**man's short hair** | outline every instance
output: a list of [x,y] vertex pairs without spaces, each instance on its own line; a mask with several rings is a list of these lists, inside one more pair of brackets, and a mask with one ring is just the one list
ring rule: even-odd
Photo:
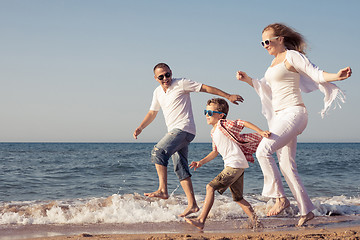
[[156,65],[155,66],[153,70],[155,72],[156,69],[159,68],[169,68],[167,69],[171,70],[169,66],[165,63],[159,63]]

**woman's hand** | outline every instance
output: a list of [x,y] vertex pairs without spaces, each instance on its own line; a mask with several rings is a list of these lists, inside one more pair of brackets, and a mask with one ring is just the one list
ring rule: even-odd
[[352,75],[352,71],[350,67],[346,67],[346,68],[341,69],[337,72],[339,73],[329,73],[324,71],[323,73],[324,79],[327,82],[339,81],[344,80],[348,78]]
[[352,75],[352,71],[350,67],[345,67],[347,68],[344,68],[338,71],[340,72],[337,73],[338,77],[338,80],[344,80],[348,78]]
[[236,75],[236,78],[241,81],[248,83],[249,85],[253,87],[252,78],[248,76],[245,72],[241,71],[238,71]]

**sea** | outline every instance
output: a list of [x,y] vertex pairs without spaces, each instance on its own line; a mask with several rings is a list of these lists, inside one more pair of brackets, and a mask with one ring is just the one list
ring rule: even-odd
[[[143,193],[157,191],[158,179],[155,167],[149,157],[155,143],[0,143],[0,231],[11,227],[40,225],[45,226],[59,225],[118,224],[142,224],[184,221],[177,216],[183,212],[187,205],[187,201],[179,182],[173,171],[173,165],[171,161],[168,167],[168,186],[170,198],[166,200],[145,197]],[[316,207],[314,212],[317,217],[336,216],[360,216],[360,143],[298,143],[297,154],[297,164],[299,173],[310,197]],[[273,205],[273,200],[261,196],[263,184],[263,176],[259,165],[255,158],[255,163],[245,170],[244,197],[253,207],[260,218],[266,218],[267,211]],[[245,214],[233,200],[229,189],[222,195],[216,193],[214,204],[207,221],[229,221],[246,218]],[[199,206],[203,205],[206,192],[205,187],[223,168],[223,160],[220,156],[195,171],[191,170],[195,195]],[[191,143],[189,147],[189,161],[199,161],[211,151],[211,143]],[[291,207],[281,214],[283,218],[293,218],[299,216],[298,208],[284,180],[286,193],[291,202]]]

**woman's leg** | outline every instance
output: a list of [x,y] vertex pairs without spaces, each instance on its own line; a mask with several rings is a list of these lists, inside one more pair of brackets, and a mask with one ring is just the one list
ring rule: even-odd
[[[281,178],[279,170],[272,155],[276,151],[284,156],[281,158],[284,165],[287,165],[286,162],[295,162],[295,154],[291,161],[288,157],[295,152],[296,155],[296,136],[300,134],[305,128],[307,124],[307,113],[305,108],[299,107],[294,107],[278,112],[275,116],[270,127],[271,134],[270,138],[264,138],[259,145],[256,155],[264,175],[264,182],[263,195],[268,197],[277,198],[276,203],[273,208],[269,211],[268,215],[270,216],[279,214],[283,209],[289,206],[289,203],[285,196]],[[283,151],[279,150],[286,146],[287,146]],[[291,152],[291,154],[285,154]]]
[[277,154],[279,162],[279,166],[282,173],[294,197],[298,204],[300,215],[306,215],[310,212],[315,209],[315,208],[310,199],[297,171],[297,166],[295,160],[296,154],[297,138],[295,137],[284,147],[277,151]]

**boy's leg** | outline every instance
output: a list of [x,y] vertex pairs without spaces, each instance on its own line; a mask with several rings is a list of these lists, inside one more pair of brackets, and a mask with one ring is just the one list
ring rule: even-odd
[[249,218],[252,219],[254,218],[254,211],[251,205],[244,199],[243,199],[239,201],[236,201],[236,203],[240,205],[240,206]]
[[206,219],[213,205],[214,201],[214,195],[215,189],[211,186],[208,184],[206,187],[206,194],[205,201],[201,214],[195,219],[191,219],[185,218],[186,222],[190,223],[191,224],[200,229],[203,229],[205,224]]
[[230,186],[231,194],[232,192],[233,199],[243,210],[249,218],[251,222],[250,228],[255,228],[262,227],[262,226],[249,202],[246,201],[243,197],[244,174],[244,169],[241,170],[243,170],[241,174],[242,175],[238,175],[238,179]]
[[241,173],[237,175],[238,177],[232,184],[230,187],[230,190],[232,194],[233,200],[240,205],[243,210],[251,220],[252,219],[254,218],[254,211],[250,204],[243,198],[243,194],[244,170],[243,168]]
[[227,188],[235,182],[243,172],[243,169],[236,169],[229,167],[225,167],[225,169],[214,178],[206,187],[206,193],[205,202],[201,213],[197,219],[193,220],[189,219],[185,219],[187,222],[195,226],[200,229],[203,229],[204,227],[205,222],[208,215],[214,202],[214,193],[216,189],[220,194],[223,194]]
[[241,200],[236,202],[238,203],[245,213],[246,213],[250,220],[249,228],[263,228],[263,226],[259,219],[258,218],[252,207],[249,202],[248,202],[244,199]]

